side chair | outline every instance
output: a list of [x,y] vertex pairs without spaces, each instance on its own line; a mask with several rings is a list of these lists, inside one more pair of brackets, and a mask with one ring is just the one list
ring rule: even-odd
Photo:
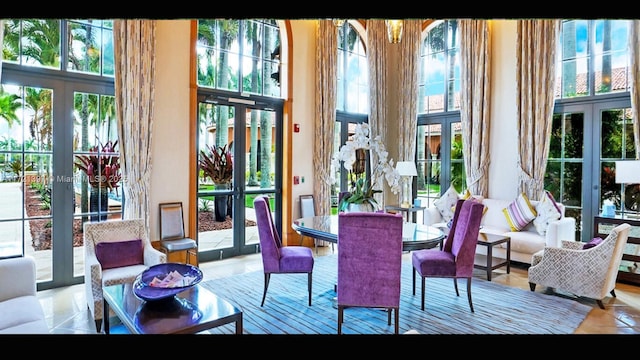
[[457,278],[465,278],[467,282],[467,292],[470,311],[474,312],[471,293],[471,287],[476,249],[484,205],[475,201],[459,199],[457,202],[451,228],[442,249],[425,249],[412,252],[412,265],[414,270],[412,274],[413,286],[413,295],[415,295],[415,288],[416,274],[421,275],[421,310],[424,310],[425,294],[425,281],[426,277],[435,278],[453,278],[456,296],[459,296]]
[[186,251],[186,263],[190,265],[192,256],[196,259],[193,263],[196,267],[198,263],[197,254],[197,242],[193,239],[185,237],[183,210],[182,202],[168,202],[159,204],[160,250],[169,256],[170,253]]
[[401,215],[381,212],[339,212],[337,297],[338,315],[337,332],[341,335],[345,309],[355,307],[385,309],[388,314],[388,325],[391,325],[392,313],[394,317],[394,333],[399,334],[399,318],[402,252],[402,239],[403,219]]
[[308,282],[308,305],[311,306],[312,300],[312,275],[314,264],[313,252],[310,248],[303,246],[283,246],[275,225],[269,205],[269,200],[267,196],[257,196],[254,200],[254,211],[255,209],[260,245],[260,250],[263,262],[264,278],[264,285],[263,294],[260,307],[264,305],[265,300],[270,280],[271,274],[307,274]]

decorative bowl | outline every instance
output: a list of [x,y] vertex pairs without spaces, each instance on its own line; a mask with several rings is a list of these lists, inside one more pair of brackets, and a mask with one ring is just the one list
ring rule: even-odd
[[[203,274],[200,269],[192,265],[177,263],[164,263],[152,266],[147,269],[138,275],[133,285],[133,293],[139,298],[146,301],[155,301],[170,298],[183,291],[184,291],[197,284],[202,280]],[[154,278],[162,279],[174,270],[184,276],[193,277],[194,279],[189,285],[172,287],[158,287],[150,285]]]

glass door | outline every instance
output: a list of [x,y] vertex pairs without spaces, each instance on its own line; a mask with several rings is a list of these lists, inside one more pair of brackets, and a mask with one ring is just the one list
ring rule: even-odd
[[251,101],[236,102],[238,99],[217,100],[213,103],[205,101],[199,103],[198,174],[197,214],[199,254],[200,262],[226,258],[244,254],[259,252],[259,241],[252,200],[259,195],[268,195],[279,231],[281,231],[281,138],[282,111]]
[[615,184],[615,161],[622,160],[635,159],[635,147],[633,139],[633,126],[629,101],[621,100],[591,104],[573,105],[557,105],[553,119],[550,148],[545,178],[545,189],[549,190],[557,200],[565,205],[565,215],[576,218],[576,240],[589,241],[593,236],[593,220],[601,211],[604,202],[608,200],[615,204],[618,215],[621,208],[621,195],[624,184]]

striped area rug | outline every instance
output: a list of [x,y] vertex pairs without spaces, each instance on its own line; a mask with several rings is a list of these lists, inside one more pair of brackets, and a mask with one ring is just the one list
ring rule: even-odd
[[[400,333],[415,329],[421,334],[571,334],[593,308],[574,300],[506,286],[475,277],[472,282],[472,294],[475,313],[471,313],[468,305],[465,280],[458,280],[460,296],[456,297],[452,279],[426,279],[425,310],[420,310],[420,280],[416,278],[416,296],[412,295],[411,262],[403,261],[400,315]],[[314,266],[312,306],[308,307],[306,274],[277,274],[272,276],[264,306],[260,307],[264,277],[262,271],[254,272],[213,280],[203,281],[203,286],[236,304],[243,312],[244,334],[337,334],[337,309],[333,307],[335,295],[334,287],[337,277],[337,255],[317,257]],[[393,334],[393,325],[387,325],[387,312],[376,309],[350,308],[345,310],[343,334]],[[210,329],[210,334],[234,334],[233,324]]]

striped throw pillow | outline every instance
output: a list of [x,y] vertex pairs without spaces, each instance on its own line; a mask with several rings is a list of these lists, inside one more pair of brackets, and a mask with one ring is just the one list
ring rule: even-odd
[[523,229],[532,221],[537,217],[537,213],[534,206],[530,202],[525,193],[521,193],[513,202],[503,209],[503,212],[509,225],[510,225],[511,231],[519,231]]

